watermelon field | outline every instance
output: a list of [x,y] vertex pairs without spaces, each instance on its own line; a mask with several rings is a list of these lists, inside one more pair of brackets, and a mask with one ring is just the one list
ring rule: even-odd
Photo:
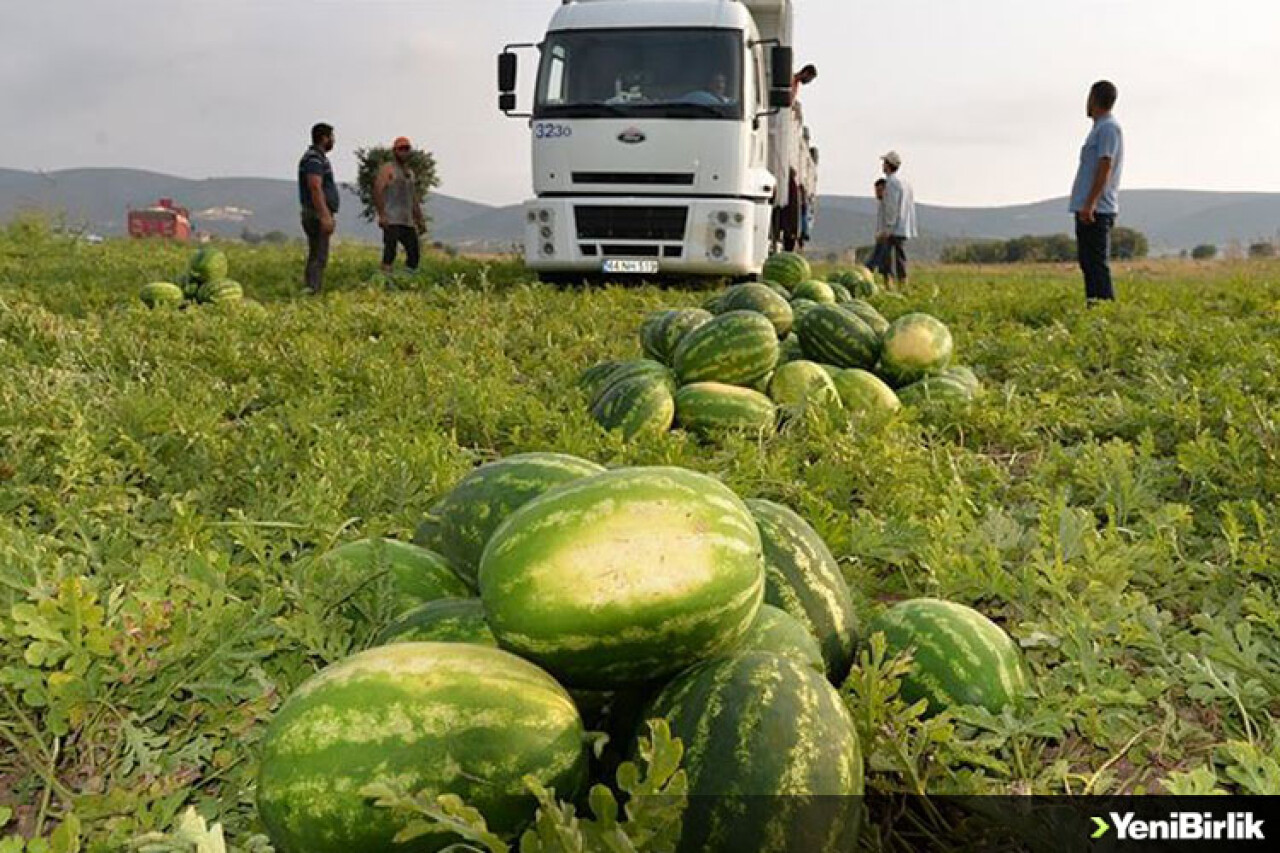
[[[378,672],[433,672],[432,644],[379,645],[406,617],[394,585],[331,555],[357,539],[413,541],[428,514],[477,466],[525,454],[565,454],[606,469],[523,506],[489,539],[478,568],[484,618],[505,649],[459,643],[452,693],[424,675],[419,701],[472,702],[475,716],[503,713],[541,735],[500,744],[541,786],[536,848],[511,835],[533,808],[473,784],[460,800],[435,801],[389,784],[366,804],[379,823],[408,829],[395,850],[438,850],[447,824],[474,850],[672,850],[682,784],[729,772],[761,779],[832,759],[823,771],[875,794],[1280,794],[1280,263],[1147,261],[1119,269],[1120,303],[1086,311],[1077,271],[1064,266],[922,267],[906,290],[869,297],[887,322],[920,311],[945,323],[983,393],[889,410],[815,411],[768,432],[606,431],[596,421],[578,379],[593,364],[642,357],[641,322],[658,309],[698,308],[713,294],[706,286],[550,288],[509,260],[429,257],[421,275],[383,286],[373,248],[340,246],[323,296],[299,295],[302,248],[226,246],[232,276],[258,307],[216,304],[147,308],[138,290],[187,269],[185,248],[116,241],[90,246],[23,220],[0,237],[0,851],[323,851],[333,838],[297,841],[294,804],[259,787],[325,778],[287,724],[329,707],[379,701]],[[673,643],[573,616],[576,646],[551,646],[558,601],[593,592],[554,575],[557,557],[536,535],[573,537],[622,584],[658,583],[662,565],[631,566],[596,547],[594,524],[647,488],[675,507],[695,493],[721,510],[702,519],[694,507],[631,533],[637,561],[655,553],[646,536],[687,523],[721,571],[687,593],[729,602]],[[852,602],[854,644],[844,652],[779,622],[798,658],[757,651],[712,660],[712,635],[743,634],[760,606],[762,575],[733,556],[775,547],[795,516],[831,551]],[[698,764],[690,708],[698,702],[794,740],[795,755],[724,750],[721,763]],[[983,643],[960,659],[921,649],[920,665],[953,672],[955,703],[941,709],[911,676],[914,658],[892,651],[912,624],[946,632],[970,619]],[[856,843],[875,850],[948,849],[950,814],[908,817],[870,804]],[[630,801],[631,848],[606,846],[608,801],[649,792]],[[657,697],[622,691],[637,667],[672,679]],[[748,688],[766,678],[786,686],[789,705],[762,706]],[[316,725],[313,737],[359,744],[360,732]],[[707,616],[709,609],[664,612],[661,630]],[[982,700],[1000,688],[1021,700],[992,710]],[[567,801],[586,778],[614,789]],[[574,515],[594,488],[598,502],[600,517]],[[584,710],[607,690],[607,720]],[[595,654],[602,643],[630,656],[622,663]],[[441,749],[482,749],[444,733]],[[646,733],[633,749],[624,730]]]

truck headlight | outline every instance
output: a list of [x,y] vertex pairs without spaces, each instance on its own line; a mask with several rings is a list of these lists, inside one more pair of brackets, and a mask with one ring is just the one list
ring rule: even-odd
[[550,221],[551,217],[550,211],[546,209],[541,209],[538,214],[539,221],[546,223]]
[[531,209],[527,213],[527,221],[531,224],[536,223],[537,219],[537,212]]
[[552,243],[548,242],[543,244],[542,251],[544,255],[554,255],[555,248]]
[[553,231],[551,227],[544,225],[540,230],[541,237],[545,240],[549,240],[553,236]]
[[726,230],[723,228],[717,228],[714,233],[715,241],[722,242],[726,240],[727,234]]

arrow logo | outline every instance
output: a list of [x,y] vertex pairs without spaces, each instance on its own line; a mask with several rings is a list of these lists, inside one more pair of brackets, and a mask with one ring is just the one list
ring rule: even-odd
[[1105,820],[1096,816],[1092,817],[1092,819],[1095,824],[1096,829],[1091,836],[1092,839],[1098,839],[1105,835],[1110,829],[1110,827]]

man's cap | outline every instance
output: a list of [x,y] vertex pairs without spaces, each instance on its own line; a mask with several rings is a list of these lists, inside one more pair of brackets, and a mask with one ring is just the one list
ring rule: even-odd
[[882,161],[887,163],[895,168],[899,168],[902,164],[902,157],[895,151],[890,151],[882,156]]
[[396,138],[393,144],[393,148],[408,147],[412,148],[412,144],[408,137],[401,136]]

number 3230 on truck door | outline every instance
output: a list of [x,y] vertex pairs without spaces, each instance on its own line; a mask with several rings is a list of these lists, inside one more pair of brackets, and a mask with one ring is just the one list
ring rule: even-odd
[[533,126],[533,135],[535,139],[545,139],[549,140],[554,139],[569,138],[572,134],[572,128],[567,125],[548,123],[535,123]]

